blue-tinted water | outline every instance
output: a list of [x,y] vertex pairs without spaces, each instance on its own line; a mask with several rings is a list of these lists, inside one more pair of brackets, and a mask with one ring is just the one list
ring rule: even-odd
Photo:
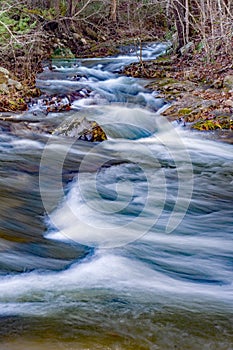
[[[1,158],[0,165],[1,205],[0,224],[1,248],[0,307],[0,349],[222,349],[233,349],[233,245],[232,241],[233,223],[232,209],[233,199],[233,157],[231,145],[208,140],[199,135],[167,122],[160,114],[165,102],[156,98],[144,88],[146,81],[122,76],[115,71],[138,57],[133,53],[115,58],[54,62],[54,71],[45,70],[38,78],[38,85],[48,93],[67,93],[85,87],[92,91],[90,97],[74,102],[70,112],[52,113],[47,116],[40,112],[40,106],[35,105],[24,117],[58,125],[68,118],[85,117],[100,123],[109,139],[98,145],[30,131],[20,130],[18,125],[12,132],[2,127],[0,138]],[[163,44],[145,47],[144,57],[154,57],[166,48]],[[72,77],[83,74],[83,78],[77,82]]]

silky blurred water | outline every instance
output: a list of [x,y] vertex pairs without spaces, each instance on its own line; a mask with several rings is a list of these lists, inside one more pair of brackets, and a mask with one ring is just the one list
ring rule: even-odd
[[[210,140],[184,129],[180,125],[168,123],[160,114],[165,102],[153,95],[145,87],[146,81],[123,76],[116,72],[130,62],[137,60],[137,55],[133,52],[115,58],[55,61],[53,73],[46,68],[38,77],[38,86],[47,93],[68,93],[85,87],[92,91],[90,97],[74,102],[71,112],[43,114],[36,104],[22,117],[57,126],[68,118],[84,117],[98,122],[106,132],[109,140],[96,144],[24,130],[20,130],[20,126],[10,129],[8,124],[0,124],[0,184],[1,188],[0,217],[0,349],[49,349],[188,349],[229,350],[233,348],[233,218],[232,214],[233,194],[233,160],[232,145]],[[154,58],[166,49],[166,44],[153,44],[144,47],[144,58]],[[73,76],[83,74],[83,80],[75,81]]]

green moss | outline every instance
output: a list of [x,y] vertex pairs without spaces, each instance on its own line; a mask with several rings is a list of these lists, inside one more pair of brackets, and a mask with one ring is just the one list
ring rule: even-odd
[[164,65],[165,64],[170,64],[171,62],[170,56],[168,55],[161,55],[163,56],[159,56],[156,60],[156,62],[161,63]]
[[208,131],[221,129],[228,130],[233,130],[233,120],[231,120],[231,118],[227,116],[222,116],[217,118],[208,120],[203,120],[199,121],[192,126],[192,128],[201,131]]
[[183,108],[179,110],[178,113],[179,116],[184,116],[190,114],[192,111],[192,109],[188,108]]
[[[177,83],[177,80],[176,80],[172,78],[166,78],[162,79],[159,83],[159,86],[162,87],[167,85],[171,85]],[[165,70],[164,72],[161,72],[165,74]]]
[[59,47],[55,49],[51,56],[51,58],[55,59],[64,58],[75,58],[75,55],[71,52],[70,48],[65,48],[65,47],[63,48]]

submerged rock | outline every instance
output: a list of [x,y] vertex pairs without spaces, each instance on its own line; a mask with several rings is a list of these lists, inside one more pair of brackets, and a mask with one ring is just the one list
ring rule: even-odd
[[68,111],[71,109],[71,105],[74,101],[82,99],[87,98],[90,96],[91,90],[84,88],[81,89],[67,94],[57,95],[52,95],[50,96],[46,95],[41,98],[37,100],[31,99],[29,101],[29,106],[38,105],[39,108],[46,114],[51,113],[55,113],[59,112]]
[[67,120],[52,132],[52,134],[65,136],[72,137],[82,140],[92,142],[101,142],[108,139],[107,138],[106,134],[104,131],[101,126],[97,124],[97,122],[88,120],[84,117],[80,119],[79,118],[75,118],[75,120],[72,116],[72,119]]

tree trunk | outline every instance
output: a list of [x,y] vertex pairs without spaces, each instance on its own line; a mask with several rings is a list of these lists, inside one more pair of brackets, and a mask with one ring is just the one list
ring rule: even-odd
[[188,18],[188,10],[187,5],[188,1],[184,0],[173,0],[172,2],[172,6],[175,22],[176,27],[178,35],[178,50],[186,44],[188,40],[188,22],[187,24]]
[[111,5],[110,19],[114,22],[118,21],[117,20],[117,0],[112,0]]
[[72,17],[74,14],[74,4],[73,0],[68,0],[67,3],[67,15],[68,17]]

